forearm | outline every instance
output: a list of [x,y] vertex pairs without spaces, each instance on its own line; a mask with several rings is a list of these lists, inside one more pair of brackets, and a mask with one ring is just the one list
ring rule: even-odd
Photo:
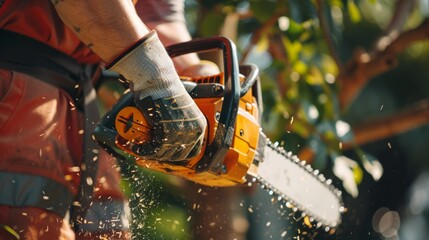
[[[137,1],[136,8],[138,14],[148,27],[150,29],[156,30],[161,41],[166,46],[191,40],[191,37],[186,25],[186,21],[184,15],[184,1],[176,0],[148,0],[144,1]],[[199,59],[196,53],[179,56],[173,59],[176,68],[179,73],[189,66],[191,66],[199,63]]]
[[[147,25],[150,29],[154,29],[157,31],[158,35],[164,46],[168,46],[174,44],[188,41],[192,39],[184,22],[165,22],[157,24],[147,23]],[[188,54],[173,58],[173,61],[178,72],[180,73],[184,71],[188,67],[194,65],[199,64],[200,60],[196,53],[191,53],[193,54]]]
[[94,51],[100,58],[106,62],[112,61],[126,49],[135,43],[149,32],[148,29],[138,16],[131,1],[127,0],[52,0],[59,15],[65,24],[75,32],[79,39]]

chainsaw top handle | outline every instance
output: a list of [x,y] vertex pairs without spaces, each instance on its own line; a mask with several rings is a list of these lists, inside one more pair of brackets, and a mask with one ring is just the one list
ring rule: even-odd
[[195,170],[199,172],[206,171],[210,171],[216,173],[220,173],[225,155],[231,145],[234,135],[234,131],[237,113],[239,105],[240,95],[240,90],[239,69],[235,44],[228,38],[221,36],[215,36],[217,37],[201,38],[197,38],[190,41],[177,44],[167,47],[167,51],[172,58],[181,55],[198,52],[203,52],[217,50],[222,50],[223,56],[224,80],[224,90],[223,95],[224,99],[219,118],[218,125],[215,134],[214,140],[207,147],[204,156],[198,163]]

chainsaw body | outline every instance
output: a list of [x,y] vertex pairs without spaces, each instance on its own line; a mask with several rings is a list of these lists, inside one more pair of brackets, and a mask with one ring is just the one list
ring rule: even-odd
[[147,123],[139,109],[135,105],[133,95],[129,92],[124,95],[101,120],[94,130],[94,136],[98,143],[119,159],[120,164],[136,164],[141,167],[174,175],[208,186],[231,186],[245,182],[245,177],[250,177],[268,191],[270,195],[274,194],[288,206],[301,211],[303,217],[307,218],[309,223],[316,219],[316,227],[325,226],[327,231],[338,226],[341,221],[341,213],[345,211],[341,198],[341,191],[332,186],[331,181],[326,179],[322,174],[277,144],[266,139],[260,128],[260,116],[262,109],[262,98],[258,80],[258,68],[253,64],[238,66],[235,47],[231,41],[223,37],[211,37],[174,45],[166,48],[171,57],[194,52],[222,50],[223,54],[223,73],[215,76],[196,78],[183,78],[182,81],[186,89],[205,116],[208,126],[206,130],[202,149],[199,155],[187,161],[159,161],[155,159],[145,159],[132,150],[133,144],[140,144],[151,139],[153,135],[151,127]]
[[151,139],[151,127],[147,123],[139,109],[135,106],[134,99],[131,92],[126,93],[104,116],[95,129],[94,136],[100,145],[104,146],[108,151],[124,157],[133,158],[138,165],[145,168],[179,176],[204,185],[213,186],[232,186],[244,182],[246,174],[253,162],[257,151],[260,132],[260,89],[257,81],[258,71],[256,65],[246,65],[238,66],[235,46],[229,39],[222,37],[211,37],[174,45],[166,48],[171,57],[193,52],[197,52],[217,50],[223,50],[223,66],[224,72],[219,75],[195,78],[182,77],[182,82],[204,115],[208,123],[202,149],[199,155],[187,161],[170,162],[153,159],[146,159],[134,153],[129,146],[133,144],[138,144]]

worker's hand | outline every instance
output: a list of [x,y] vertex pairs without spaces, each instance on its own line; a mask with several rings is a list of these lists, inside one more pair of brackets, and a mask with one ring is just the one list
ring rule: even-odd
[[150,141],[139,144],[134,144],[131,146],[133,151],[143,158],[161,161],[177,161],[190,159],[198,154],[201,150],[203,140],[207,124],[206,119],[193,100],[186,91],[176,72],[172,61],[154,32],[153,32],[111,64],[110,69],[119,73],[127,80],[131,82],[131,89],[134,94],[136,104],[143,114],[148,122],[153,128],[153,137]]
[[136,92],[135,102],[138,107],[143,113],[147,121],[153,128],[153,139],[148,143],[139,145],[135,145],[133,150],[138,154],[152,159],[170,161],[188,159],[195,156],[200,152],[206,126],[206,120],[204,116],[196,105],[192,98],[185,92],[183,94],[161,98],[155,100],[150,97],[139,99],[139,92]]
[[[141,153],[145,153],[149,152],[153,149],[157,149],[156,145],[160,145],[164,146],[153,156],[157,159],[162,160],[191,158],[199,153],[203,142],[204,132],[206,125],[206,120],[201,114],[194,101],[186,92],[181,95],[158,99],[154,101],[149,98],[145,98],[140,101],[136,99],[136,103],[141,110],[146,113],[146,118],[154,129],[154,137],[152,144],[135,146],[135,151]],[[190,77],[211,76],[219,73],[220,71],[217,65],[212,62],[203,60],[195,64],[188,66],[179,73],[181,76]],[[177,151],[167,151],[175,148]],[[139,93],[135,93],[136,98]],[[197,141],[192,141],[192,139],[197,139]],[[174,154],[172,157],[168,154]]]

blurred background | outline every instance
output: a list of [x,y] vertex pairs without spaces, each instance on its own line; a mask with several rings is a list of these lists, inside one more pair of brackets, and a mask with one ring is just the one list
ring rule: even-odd
[[[336,187],[342,190],[344,203],[347,209],[340,227],[335,231],[326,232],[305,223],[259,188],[242,186],[225,189],[206,188],[183,180],[133,167],[124,169],[125,178],[123,185],[130,195],[134,230],[138,239],[235,239],[239,240],[270,239],[386,239],[429,240],[429,43],[428,0],[251,0],[247,1],[223,0],[186,0],[186,16],[189,28],[194,38],[224,34],[236,43],[240,62],[259,65],[264,107],[262,127],[269,137],[311,164],[333,180]],[[201,56],[211,60],[214,56]]]

